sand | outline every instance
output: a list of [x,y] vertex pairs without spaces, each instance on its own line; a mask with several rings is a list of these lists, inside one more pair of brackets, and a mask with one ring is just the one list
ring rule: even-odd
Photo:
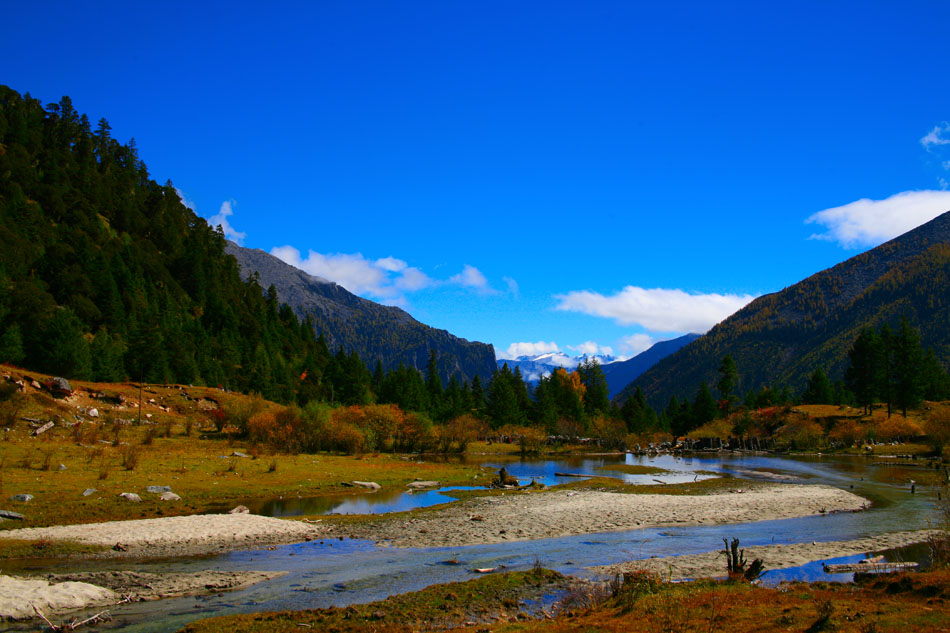
[[118,595],[109,589],[82,582],[68,582],[57,584],[50,584],[47,580],[22,578],[0,575],[0,619],[28,619],[36,616],[33,604],[46,616],[65,611],[95,606],[114,604],[119,600]]
[[473,498],[411,519],[381,518],[378,522],[333,526],[329,526],[324,536],[345,536],[383,542],[398,547],[453,547],[665,526],[690,525],[714,525],[799,517],[828,512],[860,510],[868,506],[866,500],[849,492],[826,486],[760,484],[747,487],[741,492],[725,492],[706,495],[680,496],[584,491],[513,492],[500,496]]
[[[762,546],[744,548],[746,561],[762,557],[766,570],[796,567],[814,561],[879,551],[926,541],[931,532],[930,530],[886,534],[857,540]],[[699,554],[637,560],[615,565],[592,567],[588,569],[610,576],[640,570],[654,571],[666,578],[678,579],[712,577],[724,577],[726,564],[724,556],[720,551]]]
[[299,542],[321,536],[321,530],[316,526],[302,522],[278,519],[249,514],[209,514],[76,525],[18,529],[4,532],[3,537],[7,539],[40,540],[66,540],[111,547],[121,545],[120,551],[109,549],[103,552],[103,556],[164,557],[206,554],[239,549],[257,549],[270,545]]
[[252,584],[282,576],[287,572],[261,572],[247,571],[225,572],[206,571],[187,573],[153,573],[126,571],[103,571],[48,575],[44,578],[0,576],[0,619],[20,620],[38,617],[33,608],[34,604],[47,618],[80,609],[107,607],[125,602],[133,602],[211,593],[243,588]]

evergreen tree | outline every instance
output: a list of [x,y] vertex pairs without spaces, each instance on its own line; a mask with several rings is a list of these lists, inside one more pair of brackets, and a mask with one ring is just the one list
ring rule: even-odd
[[438,371],[437,355],[434,349],[430,349],[426,368],[425,381],[429,404],[429,412],[432,417],[438,418],[443,405],[443,392],[442,381]]
[[717,404],[710,391],[705,381],[703,381],[694,399],[692,407],[692,423],[694,428],[702,425],[714,419],[718,412]]
[[737,386],[738,379],[738,375],[735,363],[731,356],[727,355],[722,360],[719,369],[720,378],[717,384],[717,388],[726,404],[726,414],[731,407],[732,398]]
[[587,359],[578,366],[577,370],[585,387],[584,402],[585,411],[588,416],[594,416],[600,414],[605,414],[610,410],[609,388],[605,377],[598,361],[594,359]]
[[515,391],[512,385],[512,374],[506,362],[501,369],[494,372],[488,388],[488,394],[486,406],[486,412],[494,429],[507,425],[522,425],[525,421],[524,415],[519,405]]
[[0,338],[0,362],[15,364],[20,363],[25,357],[22,337],[19,324],[13,323],[5,330]]
[[832,386],[826,375],[820,367],[813,372],[810,378],[809,383],[802,397],[802,402],[806,404],[830,404],[834,402],[834,395]]
[[870,414],[881,381],[882,371],[882,364],[881,341],[873,329],[864,328],[859,335],[848,352],[849,364],[845,374],[845,381],[848,388],[854,396],[856,403],[864,409],[865,414]]
[[921,402],[924,389],[923,378],[921,371],[924,357],[920,342],[920,337],[916,329],[912,328],[906,318],[903,318],[898,332],[893,338],[893,351],[892,356],[893,372],[891,372],[893,379],[892,389],[895,405],[901,409],[906,418],[908,408],[915,407]]

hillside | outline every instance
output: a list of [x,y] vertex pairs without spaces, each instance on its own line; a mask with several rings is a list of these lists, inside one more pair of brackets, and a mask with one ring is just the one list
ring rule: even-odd
[[950,359],[950,211],[897,238],[810,277],[779,292],[760,297],[692,343],[656,364],[616,397],[622,403],[639,385],[653,407],[664,407],[671,396],[692,397],[702,381],[715,385],[720,360],[726,355],[734,357],[739,373],[740,394],[765,385],[786,385],[801,391],[810,373],[821,366],[832,380],[842,377],[847,361],[847,351],[863,326],[877,326],[885,322],[895,327],[904,316],[920,330],[923,346],[932,348],[945,367]]
[[87,117],[77,113],[68,97],[44,107],[39,101],[0,85],[0,360],[43,372],[101,381],[142,380],[225,386],[242,391],[257,391],[279,401],[291,401],[304,369],[326,366],[327,352],[318,348],[312,330],[268,298],[255,282],[243,282],[233,259],[224,253],[224,237],[183,204],[171,181],[161,186],[151,179],[132,139],[123,145],[111,137],[109,122],[101,118],[94,132]]
[[691,333],[674,339],[658,342],[646,350],[627,360],[604,365],[602,370],[607,381],[611,400],[620,393],[628,384],[664,358],[672,354],[702,335]]
[[259,249],[250,249],[228,242],[224,250],[236,259],[245,278],[256,272],[263,287],[274,286],[280,303],[289,305],[300,319],[309,318],[318,334],[322,332],[331,351],[336,351],[341,345],[347,353],[355,352],[371,369],[379,359],[387,372],[401,364],[424,371],[430,349],[436,351],[440,375],[445,383],[456,373],[465,381],[470,381],[476,374],[486,383],[495,369],[493,346],[461,339],[444,330],[436,329],[419,322],[399,307],[384,306],[355,295],[335,283],[308,274]]

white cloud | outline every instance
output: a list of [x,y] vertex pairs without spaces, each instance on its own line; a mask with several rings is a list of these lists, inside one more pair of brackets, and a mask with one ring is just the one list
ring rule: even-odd
[[588,341],[576,346],[566,346],[570,349],[581,355],[587,355],[591,356],[596,355],[613,355],[613,349],[609,346],[602,346],[592,341]]
[[814,214],[807,219],[805,223],[817,223],[826,227],[827,232],[813,235],[808,239],[814,239],[838,242],[843,248],[856,248],[864,246],[875,246],[921,225],[950,210],[950,191],[923,190],[901,192],[883,200],[863,199],[841,206],[824,210]]
[[388,257],[376,260],[375,265],[385,270],[393,272],[398,272],[407,268],[408,264],[404,261],[391,257]]
[[539,341],[535,343],[527,342],[511,343],[505,351],[496,350],[496,357],[503,359],[513,359],[522,356],[534,356],[542,354],[560,351],[555,341],[549,342]]
[[233,215],[233,207],[236,203],[233,199],[223,202],[217,214],[207,219],[210,226],[215,227],[221,226],[226,238],[235,242],[240,245],[246,236],[246,233],[237,231],[230,223],[228,218]]
[[282,246],[271,249],[271,254],[291,265],[313,275],[335,282],[356,294],[369,294],[379,297],[393,297],[396,293],[391,284],[386,270],[377,266],[371,261],[364,258],[361,253],[351,254],[323,254],[310,250],[306,258],[302,258],[299,250],[291,246]]
[[399,288],[408,291],[417,291],[434,285],[437,283],[416,267],[406,267],[401,270],[400,276],[396,278],[395,285]]
[[449,282],[474,289],[484,294],[492,294],[497,293],[489,284],[486,278],[478,269],[471,265],[465,264],[461,273],[455,275],[449,278]]
[[652,347],[656,340],[655,338],[649,335],[641,333],[637,333],[622,338],[620,346],[623,351],[632,355],[638,354]]
[[508,288],[508,292],[518,299],[519,293],[519,286],[516,280],[512,278],[506,276],[502,278],[506,284]]
[[557,310],[578,312],[612,319],[624,326],[637,324],[650,330],[664,332],[704,332],[754,299],[752,295],[693,294],[677,289],[646,289],[634,286],[626,286],[619,293],[609,296],[589,291],[574,291],[554,297],[558,299]]
[[925,149],[930,150],[932,146],[950,145],[950,122],[945,121],[940,124],[936,125],[930,132],[920,139],[920,143]]
[[175,190],[181,201],[183,205],[193,211],[196,211],[196,207],[194,202],[187,198],[186,194],[182,190],[175,187]]

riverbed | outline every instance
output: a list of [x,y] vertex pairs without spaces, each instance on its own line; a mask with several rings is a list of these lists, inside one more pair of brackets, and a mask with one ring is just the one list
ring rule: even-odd
[[[70,569],[133,569],[152,572],[213,570],[283,571],[284,576],[246,589],[222,594],[125,605],[111,609],[114,620],[99,630],[174,631],[193,620],[214,615],[268,610],[299,609],[367,602],[434,584],[470,579],[474,568],[499,567],[515,570],[529,568],[537,562],[564,573],[593,577],[590,567],[620,564],[628,560],[701,553],[722,548],[722,537],[739,538],[743,546],[851,540],[888,533],[926,528],[932,515],[932,492],[918,485],[916,494],[910,494],[909,480],[921,478],[919,469],[876,466],[864,458],[746,456],[684,457],[662,456],[654,457],[628,456],[590,456],[552,460],[515,460],[491,456],[477,462],[488,468],[506,467],[513,476],[549,484],[565,483],[553,473],[625,476],[600,469],[617,464],[653,466],[685,479],[701,472],[722,473],[753,481],[831,485],[871,500],[872,506],[868,511],[726,525],[649,528],[461,547],[393,548],[363,540],[324,539],[266,549],[238,551],[212,557],[147,562],[111,561],[84,561],[55,567],[59,574]],[[767,572],[765,578],[796,578],[796,569]],[[372,493],[335,501],[346,503],[358,498],[369,507],[393,502],[372,503]],[[48,567],[39,562],[17,572],[43,573]],[[803,566],[799,578],[815,579],[814,566]],[[424,498],[400,493],[400,504]],[[332,503],[324,512],[340,511]],[[664,480],[666,472],[648,478]]]

